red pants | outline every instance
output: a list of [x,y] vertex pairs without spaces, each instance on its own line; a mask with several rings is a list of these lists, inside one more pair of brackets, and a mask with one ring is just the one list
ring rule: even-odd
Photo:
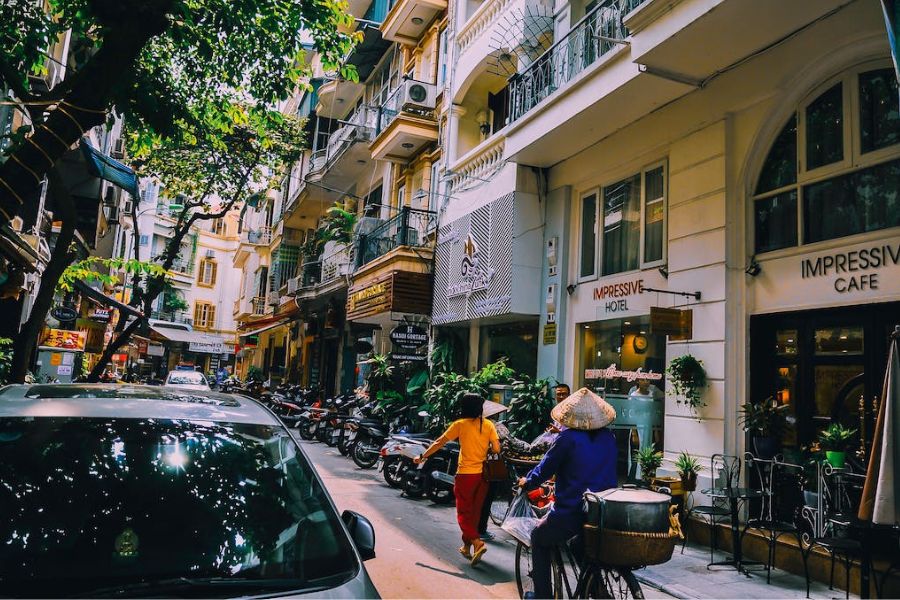
[[476,474],[456,474],[455,479],[454,491],[456,500],[457,520],[462,533],[462,539],[465,544],[470,544],[479,537],[478,526],[482,508],[488,489],[488,483],[483,480],[481,472]]

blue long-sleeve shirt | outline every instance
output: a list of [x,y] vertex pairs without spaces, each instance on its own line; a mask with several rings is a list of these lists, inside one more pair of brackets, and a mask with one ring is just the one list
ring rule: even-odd
[[526,476],[526,488],[533,489],[556,474],[555,503],[549,515],[553,519],[563,519],[573,524],[583,521],[582,504],[582,496],[585,491],[600,491],[617,486],[616,467],[616,457],[617,451],[615,437],[611,430],[603,429],[595,432],[592,439],[591,432],[573,429],[565,429],[558,436],[539,464]]

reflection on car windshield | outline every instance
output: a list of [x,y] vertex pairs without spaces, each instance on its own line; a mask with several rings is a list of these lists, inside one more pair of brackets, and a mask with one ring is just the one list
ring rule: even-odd
[[64,597],[115,586],[179,578],[253,578],[296,581],[296,590],[338,585],[354,574],[359,566],[335,514],[306,461],[287,432],[280,428],[260,425],[143,419],[25,418],[0,418],[0,503],[4,515],[0,522],[0,588],[4,595],[32,597]]

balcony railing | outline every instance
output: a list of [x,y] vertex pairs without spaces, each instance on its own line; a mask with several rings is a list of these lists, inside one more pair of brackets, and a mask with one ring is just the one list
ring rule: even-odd
[[[405,91],[410,79],[405,84],[400,86],[392,91],[383,105],[378,108],[377,113],[377,120],[376,135],[378,135],[383,131],[403,112],[420,117],[429,118],[433,118],[434,113],[433,109],[413,107],[409,106],[404,107],[404,101],[406,97]],[[427,88],[433,88],[435,84],[424,82],[416,82],[421,84]]]
[[388,253],[396,248],[404,246],[411,247],[427,247],[431,245],[426,240],[427,233],[433,230],[436,222],[436,213],[430,211],[403,207],[397,215],[384,222],[367,234],[361,234],[357,236],[357,243],[356,266],[358,268]]
[[647,0],[604,0],[571,28],[569,32],[524,70],[509,79],[509,113],[511,122],[519,119],[543,100],[550,96],[620,44],[629,35],[622,22],[624,16]]
[[265,314],[266,310],[266,296],[256,296],[251,299],[251,311],[252,315],[257,316],[261,316]]
[[265,246],[271,244],[272,234],[272,228],[264,226],[258,228],[246,230],[241,233],[241,242],[246,244],[261,245]]
[[153,310],[155,311],[151,311],[151,318],[172,323],[178,323],[192,325],[193,320],[187,312],[179,311]]
[[351,264],[350,253],[350,247],[346,245],[338,245],[332,251],[321,258],[321,283],[325,284],[345,275],[349,274],[349,268]]
[[170,270],[179,273],[187,275],[192,275],[194,271],[194,263],[182,260],[177,260],[172,263]]
[[484,141],[466,154],[452,167],[453,174],[449,181],[451,191],[460,191],[489,178],[502,165],[505,146],[505,138],[502,132]]

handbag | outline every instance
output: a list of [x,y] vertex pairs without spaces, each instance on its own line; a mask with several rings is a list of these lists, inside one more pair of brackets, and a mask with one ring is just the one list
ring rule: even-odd
[[482,479],[487,482],[506,481],[509,477],[508,470],[505,461],[501,458],[499,454],[493,454],[489,452],[483,462],[482,475]]

